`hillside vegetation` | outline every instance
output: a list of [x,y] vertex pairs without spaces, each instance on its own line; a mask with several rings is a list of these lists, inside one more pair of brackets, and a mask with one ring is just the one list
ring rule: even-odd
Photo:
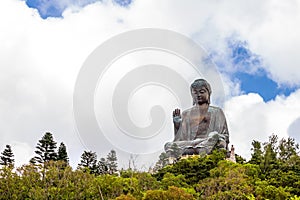
[[295,200],[300,198],[300,164],[299,147],[295,140],[291,138],[278,140],[277,135],[271,135],[268,142],[262,143],[258,141],[252,141],[251,158],[248,162],[236,154],[237,163],[225,160],[225,151],[215,151],[210,155],[193,157],[179,160],[175,164],[163,166],[153,172],[142,172],[129,169],[117,171],[117,165],[115,151],[111,151],[107,158],[96,159],[95,153],[86,151],[83,153],[77,169],[73,169],[69,166],[64,144],[60,146],[63,153],[55,153],[54,148],[50,148],[51,156],[46,156],[41,139],[37,148],[37,157],[27,164],[17,168],[14,167],[14,162],[11,148],[4,150],[1,155],[0,184],[0,199],[105,199],[128,200],[140,199],[149,200],[158,200],[220,199],[290,199]]

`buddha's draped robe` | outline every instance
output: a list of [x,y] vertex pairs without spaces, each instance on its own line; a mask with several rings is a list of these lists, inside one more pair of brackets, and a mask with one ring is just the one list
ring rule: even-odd
[[227,150],[227,146],[229,142],[229,135],[226,120],[222,109],[217,107],[209,106],[207,112],[201,116],[196,116],[200,122],[195,124],[191,121],[195,118],[194,110],[195,112],[195,107],[194,107],[183,112],[182,115],[181,125],[176,134],[173,142],[169,142],[165,144],[165,148],[166,152],[170,151],[171,146],[175,143],[178,146],[182,153],[185,149],[192,148],[197,148],[204,152],[209,153],[215,148]]

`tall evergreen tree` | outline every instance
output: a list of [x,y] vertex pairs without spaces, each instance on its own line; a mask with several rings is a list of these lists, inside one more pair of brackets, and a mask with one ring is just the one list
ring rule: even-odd
[[58,150],[57,160],[61,160],[66,162],[68,165],[69,161],[68,155],[67,153],[65,144],[62,142],[61,142],[59,147]]
[[0,161],[0,165],[3,165],[5,166],[12,165],[13,167],[14,163],[14,158],[13,160],[14,155],[13,153],[10,145],[6,145],[6,147],[2,153],[1,152]]
[[101,175],[102,174],[107,174],[108,172],[108,166],[107,162],[105,158],[101,158],[98,162],[97,167],[97,174]]
[[36,147],[37,150],[34,152],[38,155],[34,157],[34,161],[38,163],[43,163],[47,162],[51,160],[55,160],[57,159],[56,146],[57,143],[55,142],[51,133],[50,132],[46,132],[42,138],[42,139],[38,141],[38,143]]
[[88,151],[84,151],[82,155],[81,156],[81,160],[79,164],[78,163],[78,168],[81,169],[85,170],[87,168],[89,169],[91,174],[96,174],[97,172],[97,157],[96,152]]
[[277,144],[278,140],[278,136],[273,134],[269,137],[269,141],[270,142],[264,143],[264,155],[263,160],[261,164],[261,169],[263,173],[263,174],[268,175],[270,171],[274,168],[276,168],[277,162],[278,147]]
[[260,165],[263,160],[263,153],[261,143],[255,140],[253,140],[252,144],[252,148],[250,149],[254,152],[251,154],[251,158],[249,162],[249,163],[254,164]]
[[34,157],[30,159],[29,162],[31,164],[35,165],[36,163],[35,157]]
[[109,174],[115,174],[113,173],[117,172],[117,159],[116,152],[115,150],[111,150],[107,156],[107,165]]

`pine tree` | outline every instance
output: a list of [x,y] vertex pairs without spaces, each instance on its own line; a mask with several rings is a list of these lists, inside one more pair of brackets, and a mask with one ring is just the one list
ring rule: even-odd
[[6,147],[2,153],[1,152],[0,161],[0,165],[9,166],[9,165],[13,166],[14,164],[14,158],[13,160],[14,155],[13,153],[10,145],[6,145]]
[[105,158],[101,158],[98,162],[97,167],[97,174],[101,175],[102,174],[107,174],[108,172],[108,166],[107,162]]
[[97,172],[97,157],[96,152],[88,151],[84,151],[82,155],[81,156],[81,160],[79,165],[78,163],[78,168],[81,169],[85,170],[87,168],[89,169],[91,174],[96,174]]
[[36,147],[38,149],[34,152],[38,155],[34,157],[34,161],[38,163],[44,163],[53,160],[55,161],[57,158],[56,147],[56,143],[53,138],[52,134],[48,132],[46,132],[42,139],[38,141],[38,143]]
[[36,163],[36,161],[34,157],[30,159],[29,162],[30,164],[35,165]]
[[109,154],[107,156],[107,165],[109,174],[115,174],[113,173],[117,172],[117,159],[116,152],[115,150],[111,150]]
[[68,155],[67,153],[65,144],[62,142],[61,142],[59,147],[58,150],[57,160],[60,160],[66,162],[68,165],[69,161]]

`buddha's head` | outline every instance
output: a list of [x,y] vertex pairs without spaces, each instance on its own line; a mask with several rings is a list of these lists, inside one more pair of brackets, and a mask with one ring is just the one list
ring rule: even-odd
[[193,105],[198,104],[198,105],[205,104],[210,104],[210,96],[212,92],[211,89],[210,85],[206,80],[202,79],[196,79],[191,85],[190,90],[191,88],[191,93],[193,100]]

